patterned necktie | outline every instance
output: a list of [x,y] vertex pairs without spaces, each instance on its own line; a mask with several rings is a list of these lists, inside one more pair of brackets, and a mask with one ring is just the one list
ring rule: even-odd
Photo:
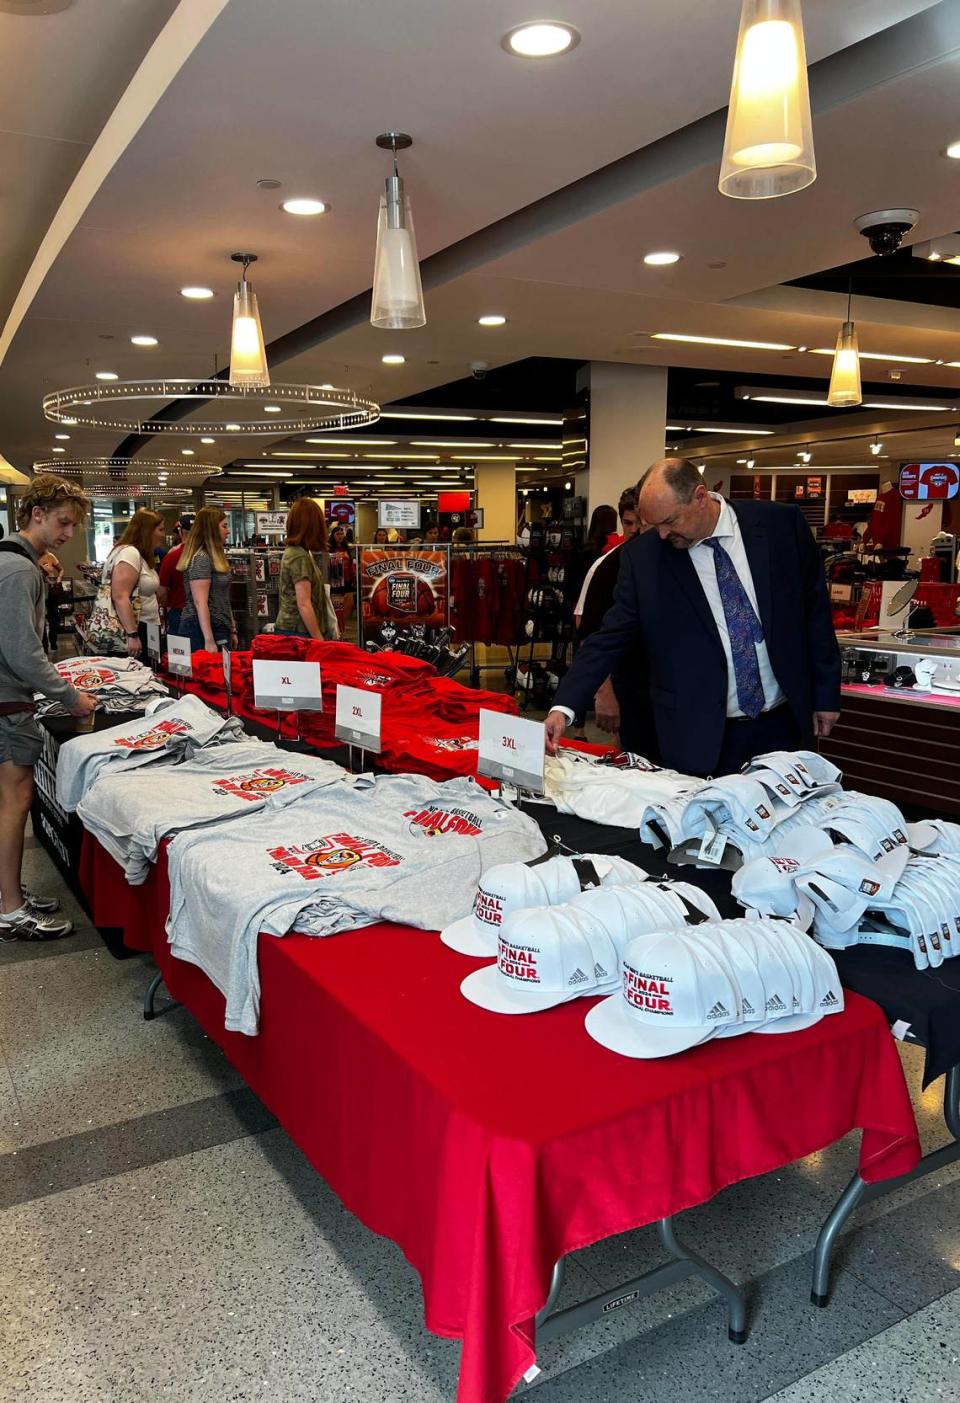
[[739,706],[745,717],[756,718],[764,708],[765,700],[755,646],[763,640],[762,627],[748,595],[728,553],[717,538],[710,538],[702,542],[714,552],[716,576],[730,643]]

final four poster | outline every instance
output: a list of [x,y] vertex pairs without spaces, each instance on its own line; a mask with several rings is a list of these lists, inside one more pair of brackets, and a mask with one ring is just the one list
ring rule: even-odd
[[406,630],[415,624],[434,629],[446,625],[449,619],[449,568],[447,551],[386,546],[360,548],[358,573],[363,639],[376,640],[382,626],[389,623],[399,630]]

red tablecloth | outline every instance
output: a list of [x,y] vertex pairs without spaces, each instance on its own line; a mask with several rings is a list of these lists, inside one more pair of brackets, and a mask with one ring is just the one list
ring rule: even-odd
[[907,1172],[919,1159],[915,1122],[895,1046],[879,1007],[851,993],[845,1011],[806,1031],[778,1037],[756,1035],[716,1042],[657,1063],[626,1060],[592,1042],[583,1028],[587,999],[529,1017],[501,1017],[476,1008],[459,995],[459,981],[475,964],[449,950],[432,934],[387,924],[328,939],[260,937],[262,1020],[256,1039],[223,1031],[223,999],[198,968],[171,957],[162,933],[168,891],[164,852],[147,886],[131,891],[114,861],[87,836],[82,876],[97,921],[126,927],[131,945],[152,946],[170,993],[194,1014],[344,1202],[367,1226],[397,1242],[421,1277],[428,1329],[463,1341],[459,1394],[460,1403],[487,1403],[504,1398],[534,1359],[534,1316],[545,1302],[553,1263],[564,1253],[706,1201],[728,1184],[784,1166],[862,1127],[860,1170],[871,1181]]

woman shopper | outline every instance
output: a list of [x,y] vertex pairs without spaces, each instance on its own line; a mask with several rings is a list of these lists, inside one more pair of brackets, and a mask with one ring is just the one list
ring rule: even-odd
[[332,603],[328,593],[329,565],[326,525],[322,509],[313,498],[304,497],[296,501],[289,510],[286,523],[286,547],[282,558],[279,582],[279,603],[275,632],[279,634],[306,636],[316,640],[337,638],[338,630]]
[[329,541],[330,590],[341,635],[352,615],[355,591],[355,572],[347,529],[343,524],[336,524],[331,528]]
[[223,510],[205,506],[198,511],[176,567],[186,578],[185,602],[180,621],[180,633],[189,639],[192,650],[218,651],[220,646],[227,644],[234,650],[237,645],[237,630],[230,606],[231,575],[225,549],[228,532],[228,520]]
[[100,652],[110,655],[138,656],[144,651],[146,642],[146,623],[160,623],[160,605],[165,597],[156,567],[155,552],[164,537],[164,522],[158,513],[139,507],[104,562],[97,610],[91,621],[91,642]]

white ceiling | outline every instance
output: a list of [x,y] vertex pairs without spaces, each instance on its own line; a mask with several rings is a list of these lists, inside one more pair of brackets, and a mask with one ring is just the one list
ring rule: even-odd
[[0,11],[0,168],[4,175],[0,192],[0,322],[5,318],[40,241],[71,182],[147,50],[177,6],[177,0],[78,0],[58,13],[11,14]]
[[[499,35],[529,15],[513,0],[376,1],[353,7],[330,0],[230,0],[107,177],[47,276],[0,369],[0,448],[18,467],[50,452],[53,429],[38,411],[41,396],[110,368],[122,376],[208,374],[227,351],[234,248],[258,252],[255,280],[268,341],[341,304],[370,286],[377,197],[387,163],[372,138],[394,124],[414,133],[415,145],[400,161],[414,205],[421,259],[722,107],[727,97],[740,0],[656,0],[565,0],[562,17],[582,29],[583,41],[570,55],[541,65],[511,58],[499,47]],[[716,156],[674,172],[633,196],[547,232],[428,293],[428,327],[395,338],[360,322],[283,365],[276,378],[342,383],[385,402],[462,376],[472,359],[502,364],[532,354],[824,376],[822,358],[681,348],[635,334],[672,329],[821,346],[833,342],[840,299],[795,289],[777,306],[773,284],[854,258],[866,250],[850,223],[863,210],[905,202],[923,211],[918,238],[955,229],[960,170],[937,153],[960,133],[951,126],[959,58],[946,50],[920,64],[904,45],[904,73],[876,86],[851,70],[850,91],[815,118],[819,179],[809,191],[765,204],[725,200],[716,193]],[[78,0],[72,10],[35,20],[0,17],[0,102],[43,145],[87,148],[142,52],[174,6],[173,0]],[[807,47],[811,63],[934,7],[925,0],[805,0]],[[863,346],[960,360],[960,318],[938,309],[936,324],[913,325],[898,303],[858,308]],[[38,174],[31,226],[34,245],[62,190],[65,168]],[[317,194],[333,207],[320,219],[298,220],[278,211],[281,198]],[[84,455],[114,450],[118,435],[72,430]],[[674,269],[647,269],[643,251],[675,245],[685,257]],[[188,282],[208,283],[219,294],[209,303],[187,303],[177,293]],[[923,366],[923,382],[960,389],[960,372]],[[509,315],[507,328],[484,332],[474,318],[491,309]],[[11,56],[3,42],[11,25],[34,27]],[[128,336],[145,331],[161,339],[156,350],[134,349]],[[379,356],[400,346],[409,363],[386,371]],[[42,124],[36,92],[57,91]],[[260,176],[282,180],[279,192],[257,189]],[[236,456],[232,445],[212,450],[214,462]],[[95,25],[116,22],[94,45]],[[268,446],[252,438],[242,452]]]

